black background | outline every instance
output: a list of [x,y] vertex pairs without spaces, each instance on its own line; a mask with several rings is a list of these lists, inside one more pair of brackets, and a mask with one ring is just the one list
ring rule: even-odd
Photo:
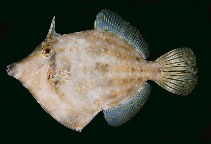
[[[211,40],[210,42],[211,26],[211,1],[201,0],[144,0],[112,1],[82,0],[72,1],[70,0],[65,2],[61,1],[48,2],[28,1],[24,2],[18,1],[14,2],[10,1],[1,3],[0,16],[0,75],[1,88],[0,101],[0,140],[6,140],[4,143],[25,142],[30,143],[34,142],[65,143],[111,143],[115,142],[136,143],[176,144],[181,143],[211,143],[211,105],[210,84]],[[119,127],[114,128],[108,125],[105,120],[102,113],[98,114],[80,133],[67,128],[61,125],[45,112],[27,90],[15,79],[6,75],[6,66],[11,63],[22,59],[32,52],[35,47],[44,40],[50,25],[51,19],[56,15],[56,31],[61,34],[81,31],[93,28],[95,17],[100,10],[106,8],[116,12],[129,22],[140,30],[143,36],[148,42],[151,52],[149,60],[153,60],[165,53],[175,48],[187,46],[191,48],[197,57],[198,73],[199,78],[197,86],[190,95],[185,97],[174,95],[161,88],[153,82],[150,82],[152,89],[151,95],[148,101],[141,111],[131,120],[127,123]]]

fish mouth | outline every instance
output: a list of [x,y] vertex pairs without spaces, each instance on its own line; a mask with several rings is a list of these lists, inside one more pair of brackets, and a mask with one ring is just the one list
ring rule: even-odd
[[6,71],[9,76],[13,76],[14,74],[15,63],[8,65]]

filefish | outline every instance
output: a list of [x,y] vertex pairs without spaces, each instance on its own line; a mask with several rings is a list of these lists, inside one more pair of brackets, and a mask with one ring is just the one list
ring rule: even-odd
[[48,33],[46,38],[42,43],[38,45],[32,53],[21,61],[8,65],[7,70],[8,75],[13,77],[20,81],[25,88],[29,91],[45,111],[51,115],[56,120],[65,126],[69,128],[80,132],[98,113],[102,111],[108,124],[115,127],[125,123],[135,116],[146,102],[150,94],[151,89],[148,80],[154,81],[160,86],[168,91],[178,95],[188,95],[193,89],[197,82],[197,74],[196,57],[191,49],[185,47],[175,49],[165,54],[153,61],[146,61],[149,56],[149,50],[148,45],[137,28],[133,26],[117,14],[109,10],[104,9],[99,12],[94,23],[94,29],[62,35],[55,32],[55,16],[53,19]]

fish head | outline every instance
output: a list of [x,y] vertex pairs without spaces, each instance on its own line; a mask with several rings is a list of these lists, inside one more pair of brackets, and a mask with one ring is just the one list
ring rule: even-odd
[[[53,110],[53,106],[54,104],[56,109],[57,107],[57,103],[55,103],[56,95],[54,88],[54,84],[56,83],[56,79],[53,79],[54,74],[57,70],[55,67],[55,61],[58,50],[56,50],[57,45],[58,43],[58,39],[60,36],[55,32],[54,27],[55,27],[54,18],[53,20],[48,33],[46,39],[37,46],[33,51],[31,51],[33,52],[23,59],[17,62],[15,62],[7,66],[7,70],[8,75],[13,77],[20,81],[24,87],[28,89],[33,96],[41,105],[47,112],[51,114]],[[56,114],[53,114],[53,117],[56,117]]]
[[43,42],[39,45],[38,45],[32,53],[22,60],[18,62],[13,63],[7,66],[7,74],[21,81],[31,80],[32,81],[35,77],[38,79],[37,75],[38,76],[46,74],[49,68],[52,63],[52,60],[55,54],[55,51],[53,47],[49,43]]
[[75,107],[78,105],[69,100],[71,95],[72,94],[63,92],[68,91],[69,87],[68,83],[63,81],[69,77],[69,73],[70,65],[69,67],[70,60],[67,56],[67,52],[64,47],[64,40],[63,42],[62,37],[55,32],[54,27],[54,23],[51,27],[45,40],[34,49],[35,50],[24,59],[14,63],[7,66],[7,71],[8,75],[13,77],[20,81],[24,87],[28,90],[46,112],[50,114],[52,117],[65,126],[74,130],[81,131],[97,113],[98,111],[93,113],[89,113],[91,110],[88,109],[86,115],[77,115],[80,109],[77,107],[84,107],[82,106]]
[[36,47],[32,53],[22,60],[18,62],[16,62],[7,66],[7,74],[21,81],[24,86],[28,88],[35,84],[34,81],[38,84],[41,80],[45,80],[49,78],[50,69],[55,62],[56,48],[58,41],[59,33],[58,35],[55,31],[55,18],[53,18],[51,25],[46,38],[43,42]]
[[[57,68],[55,68],[55,62],[57,50],[56,50],[55,46],[57,43],[57,39],[55,38],[51,40],[49,39],[44,41],[36,47],[34,51],[25,58],[24,59],[17,62],[11,64],[7,66],[7,71],[8,75],[13,77],[20,81],[23,86],[27,89],[47,113],[49,113],[51,116],[64,125],[68,127],[73,127],[73,124],[70,124],[70,123],[66,117],[69,116],[68,112],[69,108],[67,103],[60,101],[63,99],[59,97],[58,98],[58,94],[55,89],[56,89],[55,84],[57,83],[57,79],[54,78],[55,73],[57,70]],[[83,128],[78,128],[78,129],[74,127],[74,129],[80,130]]]

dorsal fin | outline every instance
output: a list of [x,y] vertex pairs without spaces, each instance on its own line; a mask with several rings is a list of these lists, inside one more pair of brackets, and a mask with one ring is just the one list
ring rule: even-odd
[[133,96],[129,99],[120,104],[119,105],[107,110],[103,110],[104,116],[109,125],[114,126],[118,126],[123,124],[130,120],[140,109],[145,103],[147,100],[149,96],[150,92],[150,86],[146,81],[143,86],[136,95]]
[[130,23],[129,23],[123,19],[117,14],[109,10],[103,9],[105,10],[101,10],[98,14],[95,21],[94,28],[102,30],[107,30],[126,40],[129,43],[135,48],[138,50],[138,51],[143,57],[145,59],[149,56],[149,52],[148,45],[145,41],[143,37],[141,35],[139,31],[136,27],[130,25]]
[[61,34],[56,33],[55,28],[55,16],[54,16],[51,23],[48,33],[46,39],[52,39],[59,36]]

